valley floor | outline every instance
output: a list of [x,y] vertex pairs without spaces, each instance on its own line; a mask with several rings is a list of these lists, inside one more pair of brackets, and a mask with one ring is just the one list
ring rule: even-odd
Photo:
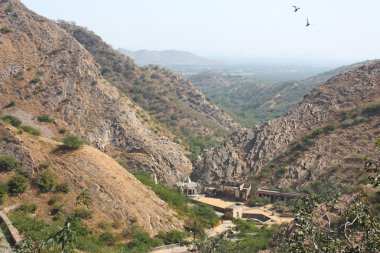
[[[278,214],[271,210],[273,206],[272,205],[268,205],[260,207],[248,207],[241,203],[240,203],[243,207],[243,215],[245,214],[250,215],[254,214],[267,216],[271,219],[270,224],[277,224],[279,225],[283,223],[290,223],[293,219],[294,218],[286,217],[282,217]],[[220,209],[224,209],[235,204],[236,204],[236,202],[232,202],[217,198],[201,197],[197,197],[199,198],[194,199],[194,201],[212,206],[212,207]]]

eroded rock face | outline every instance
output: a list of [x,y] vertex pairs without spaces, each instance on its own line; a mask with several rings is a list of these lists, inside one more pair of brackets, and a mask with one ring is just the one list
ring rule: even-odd
[[2,26],[11,28],[11,32],[0,36],[0,104],[3,108],[11,100],[16,101],[16,107],[5,109],[2,114],[15,114],[17,110],[21,116],[26,115],[22,120],[35,117],[41,114],[48,114],[56,120],[55,124],[42,131],[45,136],[56,134],[59,128],[66,128],[71,132],[81,136],[90,144],[111,155],[120,157],[133,169],[143,169],[156,174],[161,180],[170,184],[190,173],[192,166],[179,145],[156,135],[147,129],[135,115],[127,98],[121,97],[116,87],[104,80],[100,73],[100,66],[96,64],[91,54],[72,37],[55,23],[28,10],[18,0],[10,0],[1,4],[2,14],[7,6],[12,5],[12,11],[4,14],[0,17]]
[[[282,118],[266,122],[251,129],[242,129],[235,132],[225,140],[221,146],[205,151],[197,162],[193,174],[193,178],[208,184],[220,178],[229,178],[233,177],[242,178],[254,175],[262,170],[297,142],[317,128],[325,126],[333,120],[340,120],[342,112],[365,107],[374,103],[380,103],[380,61],[375,61],[332,78],[322,85],[314,89],[306,96],[302,102]],[[333,148],[337,143],[325,144],[333,138],[326,137],[315,145],[315,150],[306,151],[304,155],[300,156],[285,168],[285,175],[279,175],[281,179],[276,178],[275,185],[282,186],[289,186],[300,180],[313,180],[312,167],[316,166],[322,171],[332,166],[332,162],[321,158],[322,147],[331,151],[330,156],[339,155],[333,162],[337,163],[349,157],[352,149],[346,148],[344,152],[334,153]],[[372,153],[375,149],[372,142],[376,134],[377,115],[370,123],[366,122],[362,125],[341,130],[347,146],[356,144],[349,139],[349,135],[358,136],[368,148],[357,148],[362,151]],[[358,135],[356,131],[363,131],[364,135]]]

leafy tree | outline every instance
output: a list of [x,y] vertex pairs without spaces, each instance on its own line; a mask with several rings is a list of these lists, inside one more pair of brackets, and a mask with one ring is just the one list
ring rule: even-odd
[[[341,219],[332,224],[328,218],[328,225],[323,226],[316,217],[316,213],[317,206],[323,201],[318,195],[308,195],[301,199],[294,209],[295,219],[290,227],[285,232],[281,231],[280,237],[284,238],[280,248],[286,252],[334,252],[338,253],[343,252],[377,252],[380,248],[380,223],[379,218],[372,214],[369,202],[361,192],[354,196],[352,203],[342,212]],[[373,187],[379,186],[379,168],[372,162],[366,160],[364,168],[366,172],[370,173],[369,180]],[[322,203],[328,210],[336,200],[331,199]],[[380,148],[380,140],[376,139],[376,146]]]
[[70,135],[63,138],[64,147],[70,149],[78,149],[84,145],[84,141],[81,138],[74,135]]
[[238,248],[237,249],[235,244],[225,238],[227,233],[227,232],[218,235],[214,237],[206,237],[202,240],[197,240],[196,242],[196,246],[199,253],[240,253],[239,249]]
[[86,188],[77,196],[76,201],[76,205],[78,205],[83,204],[86,208],[87,209],[90,207],[88,206],[92,204],[92,200],[91,198],[89,189]]
[[59,247],[61,253],[73,253],[74,251],[74,246],[77,240],[77,236],[75,231],[71,228],[71,224],[70,220],[66,220],[64,226],[57,231],[57,232],[50,236],[46,243],[46,244],[48,248],[52,248]]

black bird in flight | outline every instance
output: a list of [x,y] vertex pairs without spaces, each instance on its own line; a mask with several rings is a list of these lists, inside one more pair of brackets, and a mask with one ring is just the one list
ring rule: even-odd
[[311,24],[310,25],[309,21],[307,17],[306,23],[306,27],[310,26]]
[[294,9],[294,12],[298,12],[296,11],[300,10],[300,7],[294,6],[293,5]]

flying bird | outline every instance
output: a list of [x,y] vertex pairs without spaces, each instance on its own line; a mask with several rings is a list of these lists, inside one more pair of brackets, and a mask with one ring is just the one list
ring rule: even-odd
[[310,25],[309,21],[307,17],[306,23],[306,27],[310,26],[311,24]]
[[298,12],[296,11],[300,10],[300,7],[294,6],[293,5],[294,9],[294,12]]

